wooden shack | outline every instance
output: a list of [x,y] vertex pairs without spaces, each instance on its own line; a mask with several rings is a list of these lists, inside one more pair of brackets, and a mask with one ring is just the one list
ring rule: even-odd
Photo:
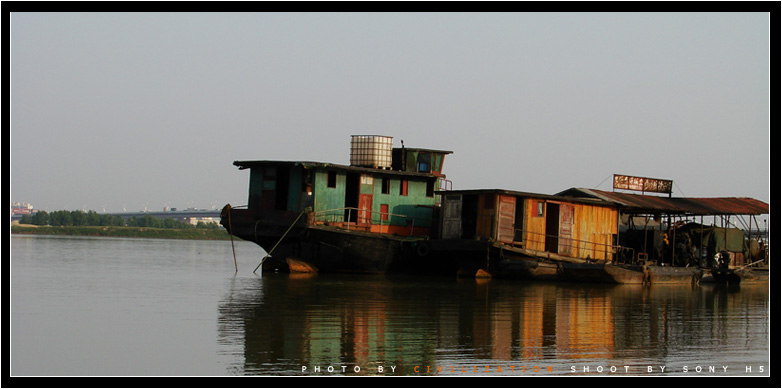
[[[769,205],[761,200],[743,197],[721,197],[703,198],[668,197],[580,188],[572,188],[558,194],[558,196],[598,200],[614,204],[620,215],[620,225],[624,231],[620,235],[620,241],[639,256],[657,263],[675,266],[691,266],[712,267],[715,255],[722,251],[731,253],[730,266],[740,267],[757,260],[764,253],[752,252],[751,244],[765,246],[768,242],[758,242],[760,236],[750,240],[750,231],[761,229],[757,216],[769,213]],[[737,224],[746,226],[746,232],[734,227],[733,219]],[[704,223],[704,216],[712,219],[711,226]]]
[[618,213],[615,204],[599,200],[555,196],[498,189],[482,189],[478,190],[459,190],[443,192],[443,212],[441,232],[441,239],[490,241],[535,252],[553,254],[564,257],[600,260],[611,260],[614,247],[616,243]]

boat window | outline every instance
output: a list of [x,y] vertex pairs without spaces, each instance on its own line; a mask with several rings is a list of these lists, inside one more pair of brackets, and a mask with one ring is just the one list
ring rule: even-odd
[[301,178],[301,182],[302,192],[307,192],[310,196],[312,193],[312,180],[311,171],[309,170],[305,170],[302,175]]
[[443,156],[439,154],[435,154],[434,156],[434,160],[432,168],[433,173],[434,172],[441,172],[442,170],[442,166]]
[[388,178],[383,178],[382,181],[382,194],[390,194],[390,179]]
[[403,196],[407,196],[408,194],[408,181],[406,180],[401,180],[400,187],[400,195]]
[[426,185],[426,197],[433,197],[434,195],[434,181],[428,181]]
[[418,154],[416,161],[417,163],[418,172],[425,172],[429,173],[431,170],[432,155],[433,154],[429,153],[422,152]]
[[328,181],[327,186],[330,188],[336,188],[337,184],[337,176],[336,171],[329,171],[328,174]]

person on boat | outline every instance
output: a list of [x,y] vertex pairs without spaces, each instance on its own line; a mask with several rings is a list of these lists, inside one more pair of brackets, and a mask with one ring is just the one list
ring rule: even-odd
[[692,245],[692,240],[689,233],[683,233],[681,239],[676,245],[675,256],[676,254],[675,260],[676,266],[681,266],[683,267],[697,265],[696,256],[696,248]]
[[730,261],[730,255],[728,251],[724,250],[721,251],[715,255],[716,265],[718,268],[727,269],[729,265]]

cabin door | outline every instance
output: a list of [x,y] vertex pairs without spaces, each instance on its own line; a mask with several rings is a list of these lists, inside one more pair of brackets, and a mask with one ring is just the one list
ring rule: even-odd
[[372,213],[372,194],[360,194],[359,197],[358,215],[357,224],[361,226],[365,226],[371,224]]
[[345,203],[344,220],[349,223],[355,223],[357,219],[359,200],[360,176],[359,174],[351,173],[347,173],[346,177],[345,196]]
[[371,224],[372,218],[372,207],[374,187],[374,180],[372,176],[362,174],[358,200],[358,214],[357,225],[362,226],[367,226]]
[[462,195],[445,195],[445,199],[443,207],[443,226],[442,239],[459,239],[461,236],[462,201]]
[[560,204],[560,212],[558,248],[558,254],[562,255],[573,256],[573,252],[574,246],[572,240],[572,235],[574,215],[574,209],[573,205],[567,204]]
[[262,191],[260,208],[263,210],[274,210],[277,199],[277,167],[263,167]]
[[516,198],[513,196],[499,195],[498,221],[497,226],[497,240],[502,243],[513,243],[515,232],[515,218],[516,214],[515,210],[516,204]]
[[552,253],[558,253],[559,245],[559,232],[560,212],[560,208],[559,204],[553,203],[546,203],[546,207],[545,248],[546,251]]

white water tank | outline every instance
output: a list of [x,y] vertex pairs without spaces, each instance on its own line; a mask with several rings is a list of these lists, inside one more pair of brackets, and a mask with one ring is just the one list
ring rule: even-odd
[[376,135],[351,135],[351,147],[350,166],[368,167],[382,169],[390,169],[392,165],[392,157],[393,137]]

